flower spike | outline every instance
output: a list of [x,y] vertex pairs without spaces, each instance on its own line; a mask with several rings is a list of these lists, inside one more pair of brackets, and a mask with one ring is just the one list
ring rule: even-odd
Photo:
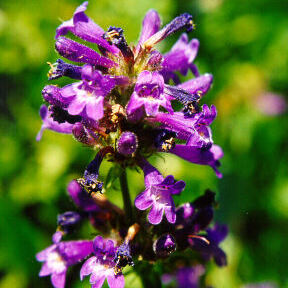
[[[51,275],[51,281],[54,288],[64,288],[68,268],[85,260],[80,271],[80,280],[89,275],[91,288],[101,288],[106,280],[109,288],[123,288],[125,284],[124,275],[136,273],[143,277],[149,276],[149,281],[142,280],[145,286],[161,287],[159,271],[170,271],[167,277],[178,282],[173,286],[186,287],[198,287],[198,279],[205,271],[204,266],[194,264],[200,261],[186,251],[192,249],[199,253],[203,263],[213,258],[218,266],[227,265],[226,255],[219,245],[227,234],[226,226],[210,226],[214,218],[215,194],[209,191],[195,200],[176,207],[174,201],[180,202],[189,196],[179,197],[187,184],[171,175],[164,177],[150,162],[149,156],[167,157],[164,153],[171,153],[194,164],[210,166],[219,178],[223,176],[218,169],[224,151],[213,142],[211,125],[217,115],[216,107],[200,103],[213,84],[212,74],[201,74],[195,62],[199,47],[198,39],[189,39],[187,33],[182,33],[169,52],[163,53],[157,50],[156,44],[178,31],[196,29],[191,14],[185,13],[177,17],[161,29],[161,18],[155,10],[149,10],[142,23],[142,30],[137,45],[128,45],[122,28],[111,26],[105,31],[85,14],[89,2],[83,2],[75,11],[71,19],[62,23],[56,30],[55,47],[59,55],[67,59],[59,59],[53,64],[49,63],[48,79],[53,81],[63,77],[61,81],[70,80],[65,86],[46,85],[42,91],[43,99],[49,104],[41,106],[40,113],[43,123],[36,140],[41,140],[43,130],[48,129],[61,133],[71,134],[74,139],[95,152],[94,159],[87,165],[82,177],[70,182],[67,189],[77,209],[59,214],[56,231],[52,237],[52,245],[38,254],[37,260],[43,262],[39,277]],[[87,240],[62,242],[68,232],[70,238],[84,221],[89,221],[97,234],[93,241]],[[129,192],[131,176],[143,170],[145,187],[133,200]],[[110,167],[104,184],[99,177],[99,170],[105,156]],[[123,209],[110,201],[119,185],[122,193]],[[180,75],[187,76],[190,70],[195,77],[182,83]],[[139,184],[135,177],[133,189]],[[170,260],[163,262],[162,259],[173,256]],[[160,269],[152,269],[154,262]],[[192,196],[198,191],[188,191]],[[177,255],[171,256],[177,247]],[[105,239],[101,234],[111,237]],[[152,277],[148,274],[153,270]]]

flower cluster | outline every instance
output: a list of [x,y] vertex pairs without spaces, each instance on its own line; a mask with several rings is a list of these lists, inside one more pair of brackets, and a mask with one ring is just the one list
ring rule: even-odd
[[[218,177],[223,177],[218,169],[220,165],[219,159],[223,156],[222,149],[213,143],[210,126],[217,114],[215,106],[200,105],[201,98],[210,90],[213,79],[211,74],[200,74],[194,60],[198,52],[199,42],[196,38],[189,41],[186,33],[182,34],[179,39],[168,53],[162,54],[155,48],[158,43],[176,32],[184,30],[190,33],[195,27],[191,14],[184,13],[162,28],[160,18],[157,12],[153,10],[148,11],[144,19],[139,41],[136,46],[129,46],[121,28],[111,26],[106,32],[94,22],[84,13],[89,3],[85,2],[76,9],[72,19],[64,22],[57,28],[55,50],[64,58],[72,63],[59,59],[52,65],[48,75],[49,80],[68,77],[77,81],[62,87],[46,85],[41,93],[49,106],[43,105],[39,111],[44,124],[37,136],[37,141],[41,139],[44,130],[48,129],[61,133],[72,134],[75,140],[99,151],[92,162],[87,165],[82,177],[74,180],[68,185],[68,192],[80,213],[70,211],[58,216],[57,230],[52,238],[54,244],[37,255],[37,260],[44,261],[40,276],[51,275],[51,280],[54,287],[61,288],[65,287],[65,275],[68,267],[91,256],[84,263],[80,271],[81,280],[89,274],[92,288],[101,287],[106,278],[110,287],[124,287],[124,277],[122,271],[125,266],[133,266],[140,272],[142,263],[150,263],[187,250],[198,251],[198,262],[204,263],[212,257],[219,266],[226,265],[226,255],[218,245],[227,236],[227,227],[218,225],[208,228],[213,218],[214,192],[208,191],[193,202],[175,208],[173,196],[182,193],[185,188],[185,181],[175,180],[172,175],[164,176],[148,162],[147,158],[156,153],[172,153],[189,162],[212,167]],[[105,193],[104,184],[99,178],[99,171],[101,164],[106,158],[117,166],[123,195],[124,211],[108,200],[109,192]],[[133,169],[138,167],[143,171],[145,190],[135,198],[135,209],[131,204],[125,168]],[[107,237],[97,236],[94,240],[62,241],[66,234],[70,234],[84,218],[89,220],[96,230]],[[169,269],[176,268],[180,271],[177,275],[182,279],[194,271],[190,263],[185,263],[186,267],[174,260]],[[190,70],[195,78],[181,83],[180,75],[186,76]],[[69,38],[72,32],[76,38],[84,40],[85,45]],[[195,275],[193,284],[204,271],[203,266]],[[149,208],[148,216],[146,221],[146,212]]]

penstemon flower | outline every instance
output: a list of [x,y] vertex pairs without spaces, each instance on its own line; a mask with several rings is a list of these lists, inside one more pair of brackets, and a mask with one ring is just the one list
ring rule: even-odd
[[[211,74],[201,74],[194,62],[199,46],[197,38],[189,41],[187,33],[182,34],[170,51],[164,54],[157,50],[157,44],[178,31],[190,32],[196,28],[191,15],[187,13],[180,15],[162,28],[159,14],[153,10],[148,11],[143,21],[141,34],[136,46],[127,45],[123,29],[111,26],[106,32],[85,14],[88,1],[78,7],[70,20],[64,22],[57,28],[55,50],[66,60],[58,59],[48,72],[48,79],[53,81],[61,77],[70,77],[74,82],[63,87],[51,84],[44,87],[42,94],[49,106],[42,106],[39,112],[44,123],[37,137],[38,142],[46,128],[60,133],[72,134],[75,140],[98,152],[79,178],[71,181],[68,186],[68,192],[79,212],[69,211],[58,215],[57,228],[52,238],[54,244],[37,255],[37,261],[45,261],[39,276],[50,275],[53,287],[63,288],[68,267],[86,259],[80,271],[81,279],[89,275],[92,288],[101,287],[106,279],[111,288],[124,286],[125,266],[132,266],[148,286],[147,273],[156,261],[164,267],[160,270],[168,275],[178,275],[180,288],[189,276],[193,287],[197,287],[198,278],[204,273],[204,263],[213,257],[218,266],[226,265],[226,255],[218,245],[227,235],[227,226],[208,227],[213,219],[214,193],[209,191],[194,201],[175,208],[173,196],[184,192],[185,182],[170,175],[163,175],[147,161],[151,155],[161,153],[172,153],[192,163],[211,166],[219,178],[223,176],[218,169],[223,152],[221,148],[214,144],[210,126],[217,114],[215,106],[201,105],[200,102],[211,86],[213,79]],[[99,179],[100,164],[106,159],[113,163],[110,177],[119,178],[124,206],[124,211],[109,200],[109,187]],[[134,200],[135,207],[131,203],[125,168],[138,169],[143,170],[145,189]],[[99,235],[93,240],[61,241],[68,234],[72,234],[82,222],[89,220]],[[190,69],[195,78],[182,83],[178,74],[186,75]],[[188,250],[198,251],[199,258],[184,257]],[[149,280],[152,287],[159,285],[160,275]],[[69,33],[83,40],[85,45],[69,38]],[[98,52],[89,47],[89,43],[97,44]],[[157,259],[170,258],[164,266]],[[181,108],[176,111],[174,102],[180,103]],[[172,255],[178,255],[174,260]]]

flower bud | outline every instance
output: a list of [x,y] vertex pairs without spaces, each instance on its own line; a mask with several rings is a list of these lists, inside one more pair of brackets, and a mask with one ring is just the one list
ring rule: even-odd
[[117,149],[120,154],[126,155],[130,155],[134,153],[137,149],[138,145],[138,141],[137,136],[133,133],[128,131],[123,133],[122,133],[117,143]]
[[61,108],[65,108],[68,106],[69,102],[66,98],[62,97],[61,93],[61,89],[57,86],[53,85],[47,85],[43,88],[42,93],[42,95],[45,101],[47,101],[49,104],[58,106]]
[[90,146],[94,146],[96,144],[96,140],[89,134],[87,130],[82,123],[77,123],[73,126],[72,133],[76,140],[82,143]]
[[66,212],[58,215],[57,219],[57,223],[63,231],[67,233],[76,225],[80,222],[81,218],[81,216],[76,212],[72,211],[68,211]]
[[153,244],[153,250],[155,254],[159,257],[163,258],[167,257],[173,252],[176,250],[176,242],[173,236],[169,234],[165,234],[158,238]]

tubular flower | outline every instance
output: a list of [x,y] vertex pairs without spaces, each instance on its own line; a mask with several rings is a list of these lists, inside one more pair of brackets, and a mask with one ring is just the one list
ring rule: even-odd
[[85,262],[82,267],[80,273],[81,281],[85,276],[90,275],[90,281],[92,288],[101,287],[106,279],[110,288],[119,288],[124,287],[124,276],[121,274],[115,273],[115,269],[116,263],[115,265],[114,259],[116,251],[113,241],[108,239],[104,239],[100,236],[97,236],[94,240],[93,244],[94,250],[94,255]]
[[68,267],[76,264],[85,258],[92,253],[92,241],[88,241],[76,241],[62,242],[54,244],[50,246],[36,255],[37,260],[44,263],[41,270],[39,274],[40,277],[51,275],[51,279],[52,285],[56,288],[64,288],[65,286],[66,270],[67,272]]
[[171,223],[175,223],[176,219],[175,206],[173,201],[172,196],[173,195],[181,193],[185,186],[185,182],[181,181],[175,182],[174,178],[171,174],[165,178],[161,175],[159,171],[147,162],[142,161],[145,163],[141,164],[144,173],[146,190],[138,195],[135,200],[135,206],[141,210],[145,210],[152,207],[149,213],[148,218],[149,222],[154,225],[159,224],[162,220],[163,214],[165,210],[166,219]]
[[[158,269],[173,276],[182,288],[189,279],[189,285],[196,288],[198,279],[204,272],[204,268],[192,259],[169,261],[175,251],[185,253],[189,248],[199,252],[205,262],[212,258],[220,266],[226,264],[226,255],[218,246],[227,233],[224,226],[208,227],[213,219],[214,193],[209,191],[194,201],[176,207],[173,197],[184,192],[185,182],[171,175],[165,176],[148,162],[149,156],[169,153],[195,164],[211,166],[218,177],[222,177],[219,168],[223,152],[220,146],[214,144],[211,126],[217,115],[216,106],[200,104],[212,85],[213,75],[206,73],[201,75],[194,62],[199,48],[199,41],[195,39],[189,40],[188,33],[195,29],[192,16],[186,12],[162,27],[160,17],[155,10],[149,10],[144,18],[138,43],[134,46],[126,42],[124,29],[112,25],[105,31],[85,14],[89,2],[85,2],[75,10],[71,19],[64,22],[56,29],[55,48],[62,58],[49,65],[48,80],[53,81],[67,77],[74,79],[62,87],[52,82],[43,88],[42,96],[49,106],[41,105],[40,112],[43,123],[37,138],[39,142],[45,129],[72,135],[75,140],[96,151],[90,163],[83,168],[82,176],[70,182],[67,189],[77,211],[61,212],[58,216],[56,230],[52,237],[53,245],[37,254],[37,260],[44,262],[39,276],[51,275],[52,284],[57,288],[64,288],[67,268],[85,259],[80,272],[80,278],[90,275],[91,288],[101,287],[106,279],[110,288],[124,288],[124,277],[129,265],[130,272],[135,268],[140,276],[150,269],[150,264],[164,258],[170,263],[168,268]],[[93,240],[61,242],[69,233],[69,237],[87,219],[98,232],[105,234],[106,239],[99,235]],[[130,194],[126,168],[143,171],[145,187],[133,200]],[[157,44],[179,31],[184,32],[169,52],[164,53],[158,52]],[[123,201],[123,209],[109,201],[110,190],[117,187],[120,183]],[[104,161],[111,163],[106,178],[101,174],[100,167]],[[179,75],[187,76],[189,70],[195,76],[181,83]],[[149,286],[154,287],[160,286],[160,280]]]

